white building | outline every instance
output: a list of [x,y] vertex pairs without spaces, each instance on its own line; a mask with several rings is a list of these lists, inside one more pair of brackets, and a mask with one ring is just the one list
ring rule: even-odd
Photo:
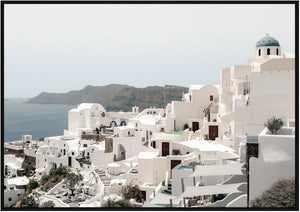
[[7,178],[4,178],[4,207],[10,207],[18,201],[25,192],[26,188],[29,183],[29,179],[25,176],[21,177]]
[[258,138],[258,157],[251,157],[249,161],[249,200],[251,201],[258,197],[266,190],[275,182],[280,179],[286,178],[287,179],[295,177],[295,128],[284,127],[275,134],[277,135],[272,135],[266,127],[259,135]]
[[172,120],[173,118],[174,126],[174,130],[178,131],[184,129],[184,125],[187,124],[191,127],[192,131],[196,131],[202,127],[203,120],[205,116],[204,109],[210,107],[211,116],[208,121],[216,121],[216,115],[218,111],[218,86],[212,85],[191,85],[189,89],[189,93],[183,94],[182,101],[172,101],[171,105],[171,109],[170,113],[167,113],[167,119]]
[[69,135],[74,135],[81,136],[82,131],[88,130],[92,131],[98,129],[100,130],[103,127],[113,127],[119,125],[123,126],[127,124],[129,118],[137,114],[138,112],[138,107],[133,107],[133,112],[106,112],[103,106],[97,103],[82,103],[76,108],[69,111],[68,116],[68,130],[66,133]]
[[227,68],[221,70],[220,81],[220,90],[219,88],[220,98],[219,117],[225,128],[224,132],[225,136],[233,135],[239,144],[241,137],[248,135],[258,135],[264,127],[265,122],[274,116],[282,118],[286,121],[295,117],[295,59],[293,55],[286,53],[282,53],[281,48],[277,40],[267,35],[256,43],[255,59],[249,59],[247,65],[237,65]]

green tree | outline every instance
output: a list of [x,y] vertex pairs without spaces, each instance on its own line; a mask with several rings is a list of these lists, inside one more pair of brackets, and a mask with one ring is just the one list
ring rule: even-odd
[[135,201],[138,202],[142,202],[142,196],[141,191],[138,186],[138,185],[133,186],[131,185],[127,185],[122,188],[121,194],[124,198],[128,200],[133,199],[137,200]]
[[22,201],[21,199],[20,207],[23,208],[35,208],[39,207],[39,203],[37,203],[33,197],[34,196],[28,196],[28,197],[23,199]]
[[69,172],[66,176],[67,183],[66,181],[67,186],[71,191],[72,193],[72,197],[74,194],[74,192],[75,188],[74,188],[78,183],[79,182],[83,180],[83,176],[80,174],[76,174],[72,172],[70,174]]
[[50,181],[55,183],[56,182],[60,181],[61,180],[66,177],[68,173],[68,169],[66,167],[62,166],[61,166],[56,169],[51,169],[49,172],[49,174],[43,175],[41,179],[41,184],[43,185]]
[[28,185],[28,188],[30,192],[34,189],[38,187],[39,185],[37,181],[33,179],[31,180],[30,181]]
[[54,202],[52,201],[47,201],[43,203],[42,203],[40,207],[45,208],[54,208],[55,206]]
[[178,149],[174,149],[173,151],[173,155],[179,155],[180,154],[180,150]]
[[295,196],[295,179],[293,178],[291,179],[283,179],[279,180],[273,184],[272,184],[270,188],[263,192],[262,195],[251,201],[250,206],[251,207],[259,207],[280,208],[295,208],[296,199]]
[[56,169],[51,169],[49,173],[49,176],[52,177],[59,176],[66,177],[68,173],[68,169],[64,166],[61,166]]
[[24,161],[23,163],[23,167],[25,171],[25,175],[28,177],[32,176],[35,169],[34,165],[31,164],[31,162]]
[[276,134],[278,130],[279,131],[280,130],[284,123],[282,119],[274,117],[270,119],[269,119],[265,125],[269,130],[272,134]]

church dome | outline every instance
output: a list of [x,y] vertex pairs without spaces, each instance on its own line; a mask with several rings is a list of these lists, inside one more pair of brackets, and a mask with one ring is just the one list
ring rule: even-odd
[[274,38],[270,36],[267,34],[266,36],[261,39],[256,43],[256,47],[272,46],[280,46],[279,42]]

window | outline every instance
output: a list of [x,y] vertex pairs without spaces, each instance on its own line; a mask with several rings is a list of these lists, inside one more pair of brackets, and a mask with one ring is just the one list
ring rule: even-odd
[[279,51],[277,47],[276,51],[276,55],[279,55]]
[[267,55],[270,55],[270,49],[268,47],[267,51]]
[[87,147],[87,144],[83,144],[83,147]]
[[8,201],[12,201],[12,200],[11,196],[9,199],[8,197]]
[[72,155],[74,155],[74,152],[72,152]]
[[261,56],[261,49],[259,49],[258,52],[258,56]]
[[213,101],[213,95],[210,95],[210,101]]

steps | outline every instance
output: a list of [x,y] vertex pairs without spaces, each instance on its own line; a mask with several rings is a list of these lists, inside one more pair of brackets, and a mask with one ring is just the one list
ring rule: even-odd
[[108,195],[109,193],[111,178],[108,176],[107,175],[105,170],[103,170],[95,169],[95,171],[100,178],[104,186],[104,195]]
[[165,194],[171,195],[172,193],[172,183],[170,182],[168,182],[168,186],[167,189],[164,189],[163,192]]

